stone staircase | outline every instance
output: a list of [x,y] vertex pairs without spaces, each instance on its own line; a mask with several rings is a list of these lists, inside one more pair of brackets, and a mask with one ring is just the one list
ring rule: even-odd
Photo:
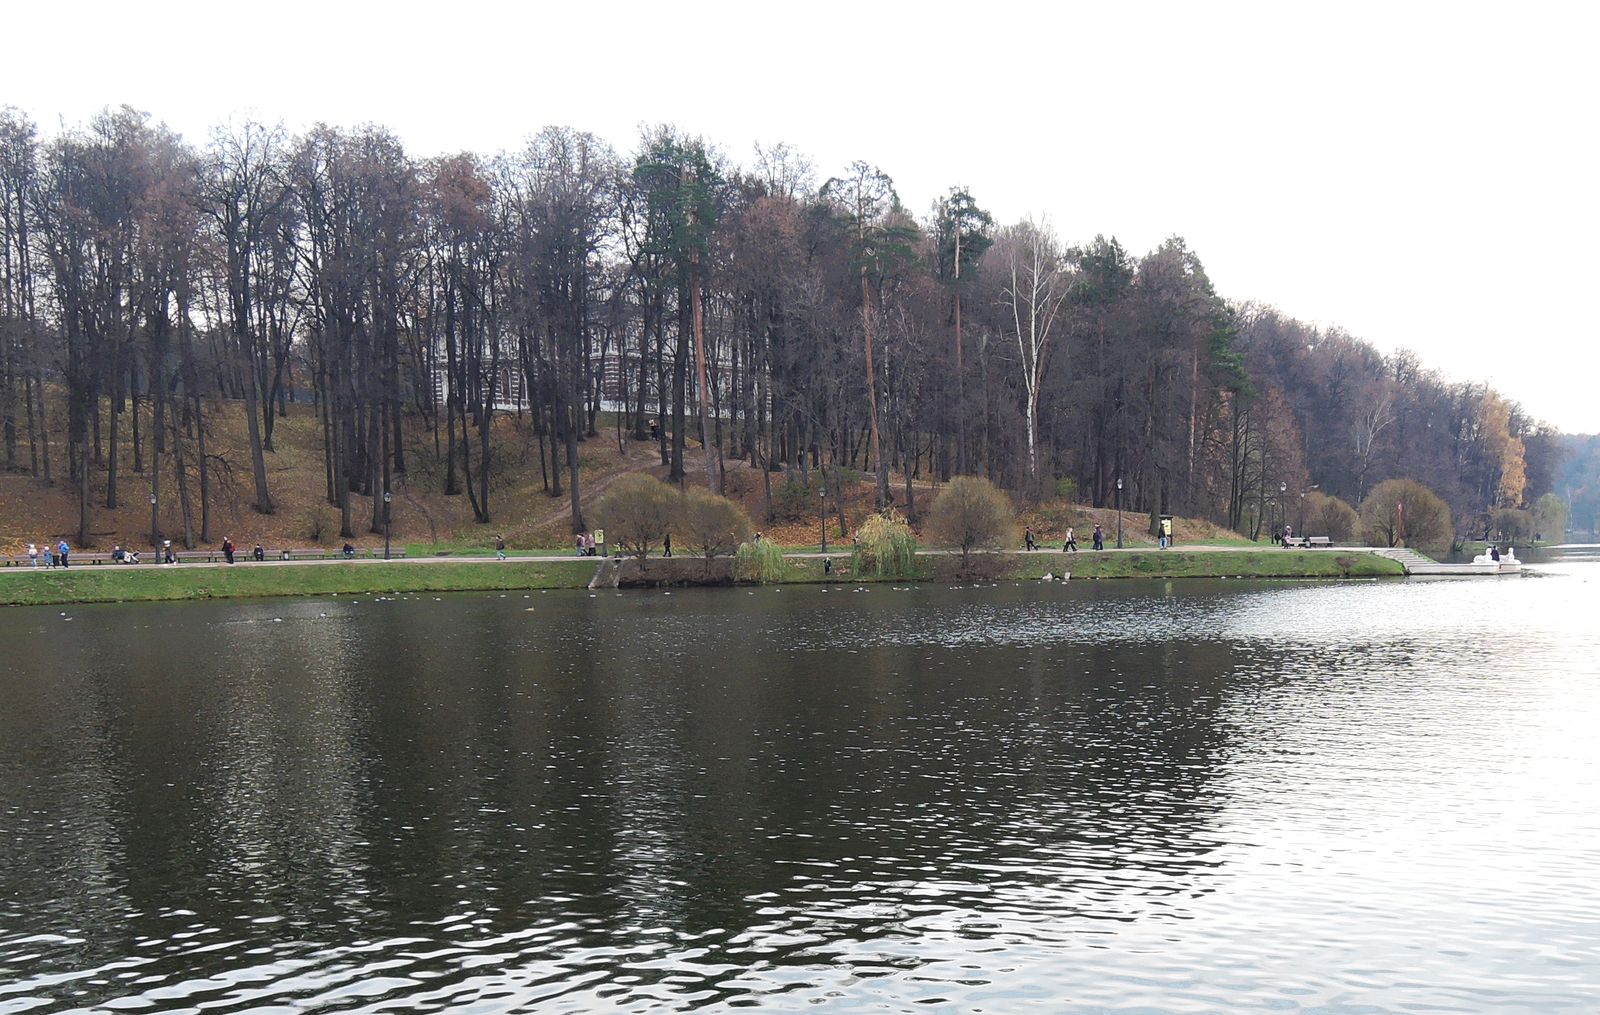
[[1497,573],[1468,565],[1441,563],[1413,549],[1402,547],[1375,548],[1371,552],[1400,563],[1407,575],[1492,575]]
[[1426,573],[1429,566],[1438,566],[1438,562],[1415,550],[1402,547],[1377,548],[1370,551],[1377,555],[1400,563],[1405,570],[1407,574]]
[[603,558],[587,587],[591,590],[604,589],[615,589],[619,587],[620,581],[620,558]]

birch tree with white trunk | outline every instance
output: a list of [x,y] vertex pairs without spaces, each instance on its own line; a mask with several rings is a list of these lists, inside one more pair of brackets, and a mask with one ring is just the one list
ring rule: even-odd
[[1038,408],[1041,389],[1050,362],[1057,325],[1070,286],[1061,246],[1047,220],[1040,222],[1029,219],[1007,229],[997,247],[1005,281],[999,302],[1009,313],[1009,325],[1018,348],[1025,400],[1028,471],[1034,491],[1038,490]]

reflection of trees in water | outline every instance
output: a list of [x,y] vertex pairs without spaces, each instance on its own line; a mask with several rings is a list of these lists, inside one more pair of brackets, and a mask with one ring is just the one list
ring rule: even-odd
[[[73,725],[106,731],[89,784],[108,787],[106,830],[69,845],[63,868],[111,867],[131,918],[97,902],[78,912],[108,958],[141,934],[165,939],[179,924],[156,914],[180,906],[241,942],[205,959],[178,953],[151,968],[229,968],[252,946],[304,957],[358,940],[414,939],[410,961],[445,985],[471,977],[448,953],[502,935],[513,965],[538,978],[626,967],[645,984],[687,967],[632,968],[652,956],[704,947],[705,988],[721,991],[716,964],[809,962],[917,933],[936,912],[970,916],[1175,914],[1211,871],[1217,774],[1227,760],[1226,681],[1235,660],[1228,644],[1199,642],[992,647],[850,646],[835,651],[793,650],[798,631],[815,628],[815,598],[767,596],[630,597],[621,611],[572,596],[522,598],[346,605],[273,624],[220,624],[205,643],[175,633],[130,646],[99,686],[105,701]],[[203,607],[218,618],[261,617],[261,607]],[[860,597],[861,616],[913,606]],[[282,923],[248,926],[240,917],[282,916]],[[938,622],[938,604],[911,626]],[[114,671],[142,675],[114,685]]]
[[103,961],[104,949],[97,935],[130,910],[121,869],[123,843],[118,825],[119,795],[113,775],[124,749],[118,740],[105,683],[122,671],[95,658],[92,644],[54,611],[30,610],[0,614],[0,640],[5,646],[6,678],[0,690],[0,858],[0,983],[19,985],[41,972],[92,967]]

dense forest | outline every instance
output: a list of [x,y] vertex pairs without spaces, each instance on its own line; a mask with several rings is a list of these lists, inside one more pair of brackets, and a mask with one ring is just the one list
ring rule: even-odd
[[1555,492],[1570,508],[1570,528],[1575,531],[1600,535],[1600,434],[1563,435],[1564,454]]
[[[1353,335],[1306,326],[1264,305],[1230,302],[1213,290],[1199,255],[1176,237],[1141,255],[1102,235],[1068,243],[1043,220],[997,224],[976,194],[957,186],[920,214],[902,204],[888,172],[862,161],[826,176],[790,146],[761,148],[741,167],[709,141],[666,126],[646,130],[628,155],[579,130],[546,127],[515,152],[415,159],[387,129],[317,126],[298,136],[262,123],[230,123],[196,145],[126,106],[46,138],[16,109],[0,109],[0,397],[4,466],[77,491],[80,541],[87,541],[93,512],[127,497],[179,504],[186,534],[210,497],[216,467],[238,468],[260,513],[275,510],[265,462],[274,454],[274,425],[296,401],[314,406],[322,433],[325,492],[346,534],[382,528],[385,493],[406,480],[408,455],[437,455],[444,492],[467,497],[479,522],[494,518],[493,477],[508,440],[539,459],[547,494],[570,502],[572,529],[585,528],[579,446],[593,439],[655,441],[673,480],[716,488],[732,462],[757,467],[773,491],[868,477],[879,505],[918,514],[918,482],[981,473],[1027,500],[1045,496],[1210,518],[1255,536],[1306,490],[1359,502],[1378,481],[1401,476],[1425,483],[1449,504],[1461,532],[1556,488],[1560,436],[1488,387],[1447,381],[1406,353],[1386,357]],[[219,463],[206,445],[211,420],[226,399],[248,411],[250,462]]]

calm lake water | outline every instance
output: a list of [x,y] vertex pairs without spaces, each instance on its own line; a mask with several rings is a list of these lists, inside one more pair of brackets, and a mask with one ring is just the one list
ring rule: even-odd
[[1522,578],[1312,584],[1221,581],[1032,584],[977,588],[508,594],[0,610],[0,1015],[25,1011],[552,1012],[689,1010],[1160,1013],[1586,1012],[1600,1006],[1600,550],[1560,552]]

